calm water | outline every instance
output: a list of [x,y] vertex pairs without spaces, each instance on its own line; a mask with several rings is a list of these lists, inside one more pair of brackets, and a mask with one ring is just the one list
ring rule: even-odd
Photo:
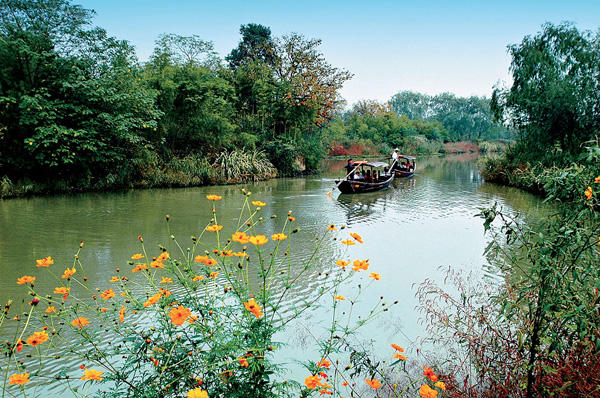
[[[523,213],[534,219],[547,210],[540,200],[522,191],[485,183],[478,174],[475,155],[419,158],[417,174],[413,178],[396,180],[390,188],[380,192],[358,195],[340,195],[337,190],[329,197],[325,194],[335,185],[334,179],[343,176],[345,161],[326,161],[321,175],[302,178],[280,179],[238,186],[132,191],[117,193],[98,193],[32,198],[0,201],[0,302],[13,298],[17,309],[26,287],[16,285],[17,278],[26,275],[37,276],[36,290],[51,290],[56,283],[46,276],[45,271],[35,267],[35,259],[52,256],[57,270],[71,266],[80,241],[85,241],[80,257],[90,280],[104,281],[97,286],[103,289],[116,268],[128,269],[127,261],[133,253],[140,252],[139,235],[143,236],[146,247],[157,252],[158,244],[169,245],[173,234],[184,248],[191,245],[191,236],[198,236],[212,217],[211,203],[205,199],[208,194],[222,195],[224,199],[216,203],[220,223],[234,228],[242,205],[241,187],[251,190],[253,199],[268,203],[262,210],[265,217],[275,214],[280,217],[266,223],[263,232],[267,236],[280,231],[287,212],[291,210],[300,231],[295,237],[295,252],[299,259],[306,258],[315,244],[314,237],[322,233],[328,224],[345,225],[362,236],[366,243],[350,247],[345,258],[370,259],[371,271],[380,273],[383,279],[372,284],[362,300],[366,309],[382,295],[389,302],[399,300],[399,304],[364,330],[363,337],[375,339],[374,347],[389,347],[390,341],[407,347],[423,332],[416,311],[415,286],[427,278],[442,281],[444,276],[439,267],[449,267],[480,270],[487,264],[482,252],[489,241],[483,232],[482,220],[474,216],[480,208],[497,202],[506,209]],[[315,311],[298,324],[292,325],[282,340],[296,347],[307,335],[307,327],[318,334],[321,313]],[[331,240],[331,256],[320,260],[319,267],[325,271],[336,268],[334,262],[347,248]],[[317,282],[307,280],[295,299],[300,300],[309,295]],[[295,357],[294,347],[282,351]],[[169,231],[166,226],[165,215],[170,215]],[[371,280],[364,275],[364,285]]]

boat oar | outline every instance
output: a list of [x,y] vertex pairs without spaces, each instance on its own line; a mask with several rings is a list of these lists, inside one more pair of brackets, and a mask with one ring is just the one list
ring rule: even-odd
[[328,191],[326,195],[329,196],[330,196],[333,191],[337,188],[338,188],[340,184],[344,181],[359,167],[365,162],[366,162],[366,160],[362,160],[364,161],[358,163],[357,166],[356,166],[341,180],[340,181],[336,186],[329,191]]

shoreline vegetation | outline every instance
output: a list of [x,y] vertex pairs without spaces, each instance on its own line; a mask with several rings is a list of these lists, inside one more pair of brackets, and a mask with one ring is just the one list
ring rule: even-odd
[[134,48],[125,40],[108,36],[104,28],[93,26],[93,12],[68,0],[8,1],[0,2],[0,197],[8,197],[37,193],[200,185],[268,178],[274,175],[285,176],[316,172],[322,158],[362,149],[363,155],[390,155],[395,147],[410,155],[443,152],[447,145],[467,141],[483,146],[513,140],[513,132],[492,121],[491,99],[483,97],[461,98],[449,93],[432,96],[406,91],[397,92],[386,104],[366,99],[350,106],[340,95],[340,90],[353,74],[330,64],[319,50],[322,41],[294,33],[275,38],[267,26],[251,23],[241,26],[238,46],[225,56],[215,53],[212,42],[194,35],[164,34],[157,38],[154,51],[147,62],[138,61]]
[[[147,251],[140,235],[141,253],[131,256],[132,278],[115,271],[114,288],[102,290],[91,284],[78,260],[61,275],[50,268],[59,284],[52,294],[36,292],[32,275],[17,280],[33,296],[27,312],[14,315],[8,302],[0,322],[15,322],[21,329],[3,346],[4,390],[16,395],[41,382],[44,362],[70,343],[68,355],[82,355],[81,388],[111,380],[110,390],[96,395],[220,397],[246,396],[267,397],[334,395],[401,397],[419,395],[423,397],[600,397],[600,144],[600,32],[578,31],[572,23],[544,24],[540,32],[510,46],[512,87],[496,86],[491,99],[400,92],[385,104],[363,100],[346,111],[338,90],[352,75],[327,63],[317,48],[321,42],[295,33],[276,38],[261,24],[242,25],[240,45],[223,59],[213,52],[212,43],[195,36],[162,35],[149,62],[140,65],[129,43],[108,37],[102,28],[90,28],[91,12],[64,0],[23,1],[7,0],[0,4],[0,181],[9,188],[15,184],[81,189],[124,186],[151,176],[156,183],[210,181],[216,169],[224,180],[313,172],[324,155],[389,154],[396,146],[408,154],[437,153],[447,143],[515,140],[502,155],[483,161],[482,174],[486,180],[506,183],[536,192],[557,203],[556,213],[532,227],[496,204],[478,211],[491,242],[486,250],[495,284],[446,269],[448,287],[423,281],[417,292],[430,346],[427,363],[408,363],[402,347],[392,345],[387,363],[376,361],[350,343],[350,338],[365,321],[339,321],[340,308],[358,295],[350,282],[353,274],[369,269],[368,260],[339,258],[337,273],[323,275],[310,264],[296,268],[291,244],[295,219],[289,212],[283,230],[268,237],[259,233],[265,220],[257,214],[265,203],[246,199],[236,230],[219,239],[218,195],[210,195],[214,216],[203,233],[216,235],[215,247],[203,247],[193,237],[194,251],[173,259],[171,250]],[[320,349],[318,358],[306,363],[305,383],[280,381],[271,354],[279,348],[270,338],[287,320],[278,313],[280,300],[272,288],[292,294],[299,274],[309,273],[323,283],[313,299],[330,298],[333,315],[328,337],[314,344]],[[340,245],[363,244],[361,236],[331,224],[323,232],[344,235]],[[121,343],[95,346],[102,328],[110,329]],[[136,313],[150,313],[156,325],[140,331],[135,322]],[[66,371],[52,377],[80,395],[71,385]],[[373,316],[386,311],[392,304],[374,303]],[[191,294],[182,295],[167,288],[174,281]],[[93,301],[79,299],[70,288],[89,293]],[[249,283],[249,268],[258,274],[258,286]],[[39,259],[37,267],[51,267],[52,258]],[[308,301],[298,307],[298,316],[316,302]],[[140,283],[141,296],[128,286]],[[375,284],[380,275],[373,271],[369,276]],[[77,336],[77,346],[64,336]]]

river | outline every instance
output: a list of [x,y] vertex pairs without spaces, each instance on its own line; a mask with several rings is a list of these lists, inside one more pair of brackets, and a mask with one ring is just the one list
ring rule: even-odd
[[[345,160],[324,162],[322,174],[314,176],[276,179],[242,185],[79,194],[4,200],[0,202],[0,302],[14,299],[13,307],[26,309],[26,288],[16,284],[17,278],[26,275],[36,276],[36,290],[51,290],[57,282],[44,274],[46,270],[35,268],[36,260],[49,256],[54,259],[56,270],[71,267],[81,241],[84,245],[79,256],[91,281],[97,279],[101,288],[108,285],[107,281],[117,267],[128,269],[127,260],[141,249],[138,236],[143,236],[145,246],[158,252],[158,245],[172,245],[171,234],[184,247],[191,245],[191,236],[198,236],[212,217],[212,202],[207,201],[206,194],[223,195],[223,200],[215,202],[220,223],[233,224],[238,218],[243,199],[242,187],[252,192],[251,199],[267,203],[261,211],[264,216],[279,215],[265,226],[264,234],[268,236],[281,230],[281,226],[290,210],[300,231],[294,237],[296,257],[300,260],[307,258],[315,244],[314,237],[320,235],[328,225],[344,226],[362,236],[364,244],[347,248],[332,241],[331,257],[320,259],[324,272],[336,268],[334,261],[345,253],[351,258],[370,259],[370,272],[380,273],[381,280],[372,283],[362,300],[366,305],[384,295],[386,301],[400,303],[364,329],[362,335],[375,340],[375,347],[388,347],[392,342],[408,348],[423,331],[415,305],[416,285],[428,278],[442,282],[445,275],[442,269],[449,267],[477,271],[485,278],[486,260],[482,253],[489,242],[480,218],[474,217],[481,208],[497,203],[508,211],[522,213],[534,219],[546,211],[546,207],[538,198],[518,190],[484,182],[477,172],[476,155],[453,155],[441,157],[420,157],[415,177],[396,180],[390,188],[379,192],[357,195],[325,194],[335,186],[334,179],[344,176]],[[302,324],[292,325],[288,334],[280,338],[291,346],[283,351],[292,356],[306,336],[303,330],[317,330],[320,320],[319,314],[308,314]],[[308,295],[316,287],[309,282],[300,291],[300,295]],[[170,220],[167,230],[166,214]],[[370,282],[364,275],[364,284]]]

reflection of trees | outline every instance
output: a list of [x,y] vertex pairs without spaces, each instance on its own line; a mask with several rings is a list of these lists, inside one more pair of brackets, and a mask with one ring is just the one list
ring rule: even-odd
[[374,222],[384,217],[389,200],[393,198],[395,194],[395,188],[392,186],[384,190],[375,192],[358,194],[339,194],[335,203],[344,210],[346,214],[346,220],[349,225],[368,218],[370,222]]

